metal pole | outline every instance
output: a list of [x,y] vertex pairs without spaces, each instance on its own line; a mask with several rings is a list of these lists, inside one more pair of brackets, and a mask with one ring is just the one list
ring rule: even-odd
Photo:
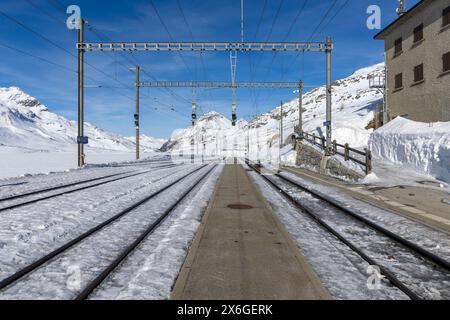
[[283,103],[281,100],[280,105],[280,149],[282,148],[283,142]]
[[298,127],[299,125],[298,131],[299,129],[298,135],[299,133],[299,138],[302,139],[303,137],[303,120],[302,115],[303,117],[302,102],[302,98],[303,92],[302,94],[303,89],[303,85],[301,79],[299,82],[299,120]]
[[331,61],[332,43],[332,39],[329,35],[326,40],[326,46],[327,44],[326,53],[326,156],[331,154],[332,130],[331,122],[332,120],[332,112],[331,79],[332,75],[331,74]]
[[[84,49],[78,49],[78,134],[77,138],[78,148],[78,167],[83,167],[85,163],[84,146],[84,141],[82,141],[84,136]],[[84,27],[85,21],[81,19],[79,21],[80,25],[78,31],[78,43],[83,43],[84,39]]]
[[136,109],[135,118],[136,138],[136,160],[140,160],[140,137],[139,116],[139,106],[140,94],[139,90],[140,88],[139,81],[140,81],[139,77],[140,69],[139,65],[136,65]]
[[386,54],[385,55],[385,70],[384,89],[384,101],[383,120],[383,125],[386,125],[388,122],[389,121],[388,116],[388,84],[387,86],[388,78],[388,72]]
[[244,42],[244,0],[241,0],[241,42]]
[[194,145],[195,143],[194,138],[195,140],[194,136],[195,138],[194,133],[191,139],[191,164],[195,163],[194,162]]

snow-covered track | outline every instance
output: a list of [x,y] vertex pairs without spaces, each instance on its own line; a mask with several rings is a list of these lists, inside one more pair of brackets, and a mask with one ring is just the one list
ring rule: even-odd
[[102,273],[101,273],[87,285],[83,291],[76,297],[76,300],[83,300],[87,299],[92,292],[123,262],[139,245],[143,241],[157,228],[184,199],[216,168],[217,163],[210,168],[187,189],[180,195],[179,195],[177,200],[158,217],[152,224],[148,226],[144,232],[140,234],[138,238],[126,248],[122,251],[120,255],[105,268]]
[[[108,175],[91,179],[84,180],[42,189],[32,191],[5,197],[0,199],[0,212],[20,207],[64,195],[100,186],[106,184],[141,175],[151,172],[155,169],[163,169],[175,167],[177,165],[171,165],[169,166],[164,166],[152,167],[152,170],[139,171],[139,170],[130,171]],[[33,198],[33,196],[49,193],[60,189],[69,189],[58,192]],[[15,200],[21,200],[29,198],[31,199],[19,202],[15,202]],[[97,181],[100,182],[90,184]],[[77,188],[70,189],[75,186]]]
[[[132,252],[139,244],[143,240],[159,226],[162,221],[176,208],[181,201],[187,197],[192,190],[206,178],[217,165],[209,165],[205,164],[191,171],[172,182],[162,187],[124,209],[107,220],[99,224],[80,235],[34,262],[17,271],[6,278],[0,281],[0,300],[3,296],[2,293],[10,287],[19,283],[25,276],[29,275],[55,260],[75,246],[80,244],[102,230],[123,218],[159,195],[177,185],[190,176],[206,168],[206,173],[202,173],[201,177],[197,179],[193,185],[190,185],[188,189],[180,195],[177,194],[177,201],[162,213],[137,239],[122,252],[118,258],[114,260],[108,268],[109,272],[105,271],[90,284],[90,292],[97,287],[92,284],[98,282],[101,276],[105,277],[115,269],[110,267],[113,265],[117,265],[126,258],[128,254]],[[82,291],[86,294],[87,288]]]
[[129,163],[121,163],[113,165],[111,166],[114,167],[128,167],[139,166],[158,165],[163,165],[161,166],[169,165],[173,164],[171,165],[177,164],[170,160],[145,160],[141,161],[140,161]]
[[[262,175],[259,167],[246,161],[247,165],[255,171],[267,182],[278,191],[296,207],[313,218],[316,223],[332,234],[369,264],[373,266],[378,266],[382,275],[386,277],[391,283],[412,299],[426,299],[430,298],[427,286],[423,282],[428,281],[432,290],[437,290],[440,297],[446,299],[450,296],[448,285],[450,281],[449,262],[442,258],[412,242],[363,217],[355,212],[335,201],[329,196],[318,193],[279,173],[274,172],[272,176]],[[299,191],[308,194],[312,200],[300,199],[298,195]],[[387,255],[390,259],[382,259]],[[405,270],[411,271],[405,274]],[[368,245],[368,240],[372,242]]]

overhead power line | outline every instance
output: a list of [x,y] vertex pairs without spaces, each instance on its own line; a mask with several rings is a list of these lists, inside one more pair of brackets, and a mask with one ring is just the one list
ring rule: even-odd
[[316,34],[316,36],[320,35],[324,30],[328,28],[328,27],[331,23],[339,14],[346,6],[349,2],[351,0],[346,0],[341,6],[329,20]]
[[322,25],[326,19],[332,11],[336,4],[337,4],[338,0],[334,0],[332,4],[322,18],[319,23],[313,31],[307,41],[310,41],[315,35],[317,31]]
[[38,60],[42,61],[60,68],[65,70],[71,72],[77,73],[77,71],[75,70],[60,64],[54,62],[49,60],[35,55],[17,48],[15,47],[13,47],[4,43],[0,43],[0,46],[4,47],[9,49],[20,53],[31,57]]
[[[130,54],[134,61],[131,60],[127,55],[122,52],[118,52],[130,65],[128,66],[116,59],[110,54],[109,56],[114,62],[119,64],[128,70],[136,65],[142,65],[135,57],[131,51]],[[90,28],[88,29],[92,32],[101,40],[106,40],[113,42],[109,37],[102,33],[93,26],[92,23],[89,23]],[[180,96],[167,88],[159,90],[162,92],[169,95],[173,98],[184,101],[189,101]],[[65,5],[57,0],[49,0],[50,4],[58,10],[62,10],[65,14]],[[145,69],[141,69],[142,72],[152,79],[156,80],[153,75],[147,73]],[[134,86],[127,86],[126,89],[133,89],[134,91]],[[134,99],[128,97],[129,99],[134,101]],[[117,80],[116,78],[112,80]],[[105,86],[102,87],[106,88]]]
[[[26,25],[20,21],[13,17],[5,13],[4,11],[0,10],[0,14],[29,32],[49,43],[53,46],[64,52],[74,58],[78,57],[71,52],[50,39],[42,34],[36,31],[32,28]],[[109,75],[100,69],[96,67],[91,64],[86,62],[86,66],[87,65],[98,72],[109,78],[111,78]],[[128,86],[117,80],[113,78],[112,79],[115,81],[126,87],[128,87]],[[129,99],[134,100],[128,97],[126,97]]]
[[[322,17],[319,23],[311,33],[307,41],[311,41],[311,40],[316,33],[322,25],[323,23],[329,15],[337,3],[338,0],[334,0],[333,2],[326,12]],[[297,53],[293,60],[289,63],[289,67],[290,66],[294,65],[301,53],[300,51],[299,53]],[[302,56],[303,58],[303,63],[304,61],[304,52]],[[304,69],[302,66],[302,70]],[[346,4],[345,2],[344,6]],[[334,18],[336,15],[333,17]],[[282,77],[283,79],[283,74]]]
[[[175,41],[167,26],[158,11],[153,1],[154,0],[150,0],[150,3],[153,9],[159,20],[172,42],[176,42]],[[186,68],[191,75],[192,79],[193,78],[192,71],[189,66],[186,62],[183,56],[179,51],[178,53],[179,55]]]
[[266,38],[266,42],[268,42],[272,34],[277,21],[282,7],[284,2],[284,0],[280,0],[280,2],[275,15],[274,19],[273,19],[271,27],[269,32]]
[[[192,30],[182,7],[180,0],[177,0],[177,5],[182,17],[185,24],[188,29],[189,34],[191,39],[191,41],[195,42],[195,38],[193,34]],[[206,79],[206,76],[207,74],[202,52],[199,52],[199,54],[202,70],[204,79]],[[208,92],[208,96],[210,100],[212,100],[210,92]]]

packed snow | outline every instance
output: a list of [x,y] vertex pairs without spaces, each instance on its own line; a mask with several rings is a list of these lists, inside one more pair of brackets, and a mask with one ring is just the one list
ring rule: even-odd
[[417,122],[399,117],[398,117],[376,131],[370,136],[368,144],[374,155],[382,159],[398,164],[406,165],[411,168],[450,183],[450,122],[441,122],[429,124]]
[[[17,179],[0,192],[2,199],[16,189],[27,191],[35,189],[38,183],[39,187],[59,185],[62,178],[68,183],[72,178],[77,180],[134,170],[140,174],[92,188],[58,196],[4,212],[0,226],[0,273],[1,279],[24,267],[137,202],[189,173],[193,173],[157,196],[137,207],[117,221],[100,230],[49,262],[0,293],[0,299],[71,299],[105,267],[150,224],[154,222],[166,208],[171,206],[185,190],[213,168],[211,165],[206,167],[181,165],[157,168],[161,162],[143,162],[127,166],[114,166],[94,167],[78,170],[72,173],[41,176],[39,180],[32,177]],[[204,208],[213,190],[215,182],[221,171],[221,166],[217,166],[177,208],[161,226],[124,263],[111,277],[112,283],[108,279],[92,298],[106,297],[116,299],[125,298],[146,299],[167,298],[198,226]],[[147,278],[147,282],[137,281],[139,274]],[[136,262],[138,270],[128,271],[128,267],[136,268]],[[127,283],[119,288],[116,283]],[[131,289],[130,293],[124,295],[127,288]],[[150,277],[144,276],[150,272]]]

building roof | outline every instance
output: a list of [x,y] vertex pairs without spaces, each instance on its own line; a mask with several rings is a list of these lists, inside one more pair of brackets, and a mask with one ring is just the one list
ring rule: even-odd
[[383,39],[386,37],[389,32],[397,26],[404,23],[407,19],[415,14],[421,8],[426,5],[430,4],[433,0],[421,0],[415,5],[405,13],[386,27],[384,29],[374,36],[374,39],[378,40]]

